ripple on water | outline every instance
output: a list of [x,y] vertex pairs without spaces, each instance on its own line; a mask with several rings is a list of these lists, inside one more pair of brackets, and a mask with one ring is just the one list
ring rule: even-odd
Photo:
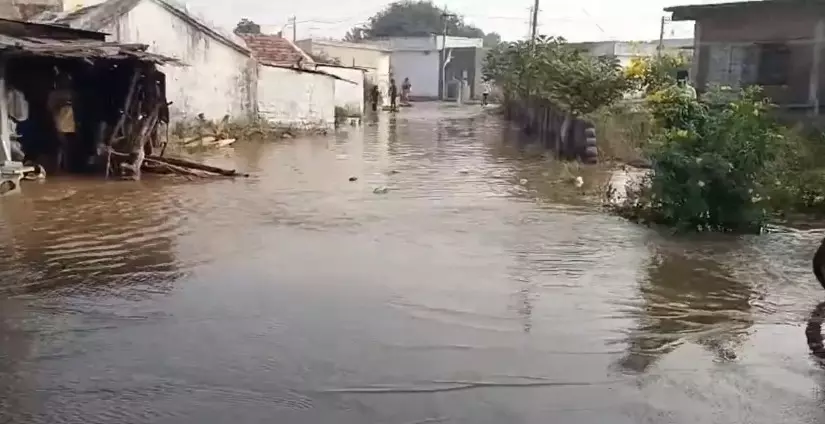
[[[440,110],[421,104],[411,110],[332,135],[273,142],[237,142],[232,156],[203,157],[219,166],[255,170],[256,178],[179,183],[148,179],[140,183],[61,180],[26,187],[25,195],[2,200],[0,259],[0,421],[35,423],[318,422],[362,423],[467,422],[479,423],[614,422],[753,422],[822,422],[821,403],[816,396],[818,372],[809,362],[799,325],[807,320],[821,290],[810,277],[809,260],[822,232],[789,230],[756,238],[710,236],[672,237],[605,215],[556,173],[581,174],[588,184],[598,185],[603,172],[587,167],[564,169],[501,127],[498,118],[467,107]],[[375,187],[390,187],[388,193],[375,194]]]

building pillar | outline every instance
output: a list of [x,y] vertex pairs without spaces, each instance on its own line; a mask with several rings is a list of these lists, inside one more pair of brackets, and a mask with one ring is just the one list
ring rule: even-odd
[[819,88],[821,61],[821,53],[825,39],[825,21],[821,17],[816,24],[814,35],[814,41],[812,47],[813,52],[809,84],[809,102],[812,108],[811,113],[815,116],[819,116]]
[[6,67],[7,63],[5,58],[0,57],[0,196],[19,191],[19,184],[25,170],[22,163],[13,161],[11,153],[11,130],[8,109],[8,100],[6,78]]
[[691,63],[691,68],[689,72],[689,79],[692,85],[697,89],[702,89],[705,87],[700,87],[699,82],[699,76],[701,52],[701,20],[696,20],[694,27],[694,32],[693,55]]
[[6,70],[6,61],[0,58],[0,145],[3,145],[0,149],[0,166],[5,166],[7,163],[12,161],[11,150],[11,136],[8,112],[8,101],[5,70]]

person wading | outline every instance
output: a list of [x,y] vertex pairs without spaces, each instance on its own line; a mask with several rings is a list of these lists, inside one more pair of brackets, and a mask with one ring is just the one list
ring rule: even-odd
[[397,87],[396,83],[394,79],[391,79],[390,82],[389,94],[390,100],[390,110],[393,111],[397,111],[397,95],[398,97]]
[[491,91],[490,83],[488,81],[484,81],[482,85],[483,90],[482,95],[482,106],[486,106],[488,103],[489,96]]
[[372,109],[373,112],[377,112],[378,106],[380,102],[380,91],[377,85],[373,85],[370,91],[370,98]]
[[409,97],[411,92],[411,84],[409,78],[405,77],[404,82],[403,80],[402,87],[401,104],[404,105],[408,105],[410,101]]
[[69,169],[69,165],[70,149],[75,148],[76,125],[74,117],[74,112],[72,102],[71,79],[67,74],[58,73],[55,87],[49,95],[47,103],[48,108],[53,117],[58,142],[56,160],[56,169]]

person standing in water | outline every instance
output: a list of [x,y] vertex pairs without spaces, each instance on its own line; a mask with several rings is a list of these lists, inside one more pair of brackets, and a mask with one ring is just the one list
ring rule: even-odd
[[380,101],[380,91],[377,85],[373,85],[371,90],[370,93],[370,98],[373,112],[377,112],[378,105]]
[[76,134],[76,126],[72,101],[72,82],[70,76],[64,73],[58,73],[54,89],[49,94],[47,100],[47,106],[52,115],[57,138],[56,169],[64,170],[69,169],[73,159],[72,150],[76,148],[75,144]]
[[486,82],[483,82],[482,90],[483,88],[482,97],[482,106],[486,106],[488,103],[489,96],[491,91],[491,89],[489,81],[485,81]]
[[405,105],[409,104],[410,99],[409,98],[411,90],[411,85],[410,81],[408,77],[405,77],[404,82],[403,80],[402,86],[401,105]]
[[397,96],[398,96],[396,83],[394,79],[391,79],[390,82],[389,92],[390,102],[390,110],[393,111],[397,111]]

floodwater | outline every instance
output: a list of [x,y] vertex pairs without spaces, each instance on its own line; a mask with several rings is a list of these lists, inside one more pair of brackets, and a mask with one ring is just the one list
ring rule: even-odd
[[[554,183],[548,173],[555,165],[509,139],[498,118],[471,107],[457,108],[420,104],[399,114],[324,138],[237,144],[233,154],[216,154],[209,160],[255,173],[254,179],[183,182],[148,180],[142,182],[58,181],[24,185],[25,194],[0,201],[0,423],[354,423],[412,424],[417,423],[541,424],[552,423],[825,423],[825,371],[809,352],[804,327],[824,295],[808,268],[823,232],[787,230],[758,237],[697,236],[672,237],[605,214],[567,182]],[[586,174],[586,185],[596,185],[595,176]]]

